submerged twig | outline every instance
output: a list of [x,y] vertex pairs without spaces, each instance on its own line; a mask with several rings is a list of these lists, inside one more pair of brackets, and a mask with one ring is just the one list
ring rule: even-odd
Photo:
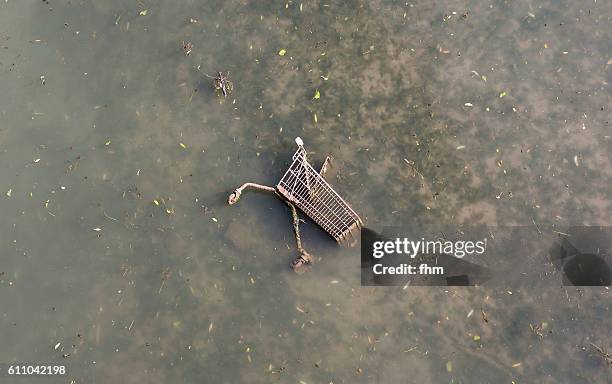
[[595,344],[591,342],[590,344],[600,355],[608,364],[612,364],[612,357],[608,351],[607,353],[607,350],[603,348],[598,346]]
[[114,221],[118,221],[119,220],[115,218],[110,216],[103,210],[103,215],[107,218]]
[[229,79],[229,71],[224,76],[223,72],[219,71],[216,76],[212,76],[200,70],[200,65],[194,67],[198,72],[208,78],[212,79],[214,88],[221,91],[224,97],[226,97],[232,92],[233,88],[233,83]]
[[205,73],[200,70],[200,66],[199,65],[195,67],[194,68],[203,75],[211,79],[212,79],[216,78],[212,76],[207,74],[208,73]]

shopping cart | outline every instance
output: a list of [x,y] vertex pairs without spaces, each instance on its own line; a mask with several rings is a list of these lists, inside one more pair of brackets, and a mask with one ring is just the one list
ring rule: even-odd
[[306,151],[302,140],[298,137],[295,141],[299,147],[293,156],[293,161],[276,187],[272,187],[253,183],[245,183],[234,191],[228,198],[228,202],[231,206],[238,201],[244,189],[249,188],[266,192],[274,193],[288,204],[292,212],[293,223],[297,246],[301,256],[291,264],[294,269],[311,261],[311,256],[302,248],[299,229],[299,219],[296,207],[309,217],[339,243],[344,243],[358,231],[363,225],[362,221],[348,203],[339,196],[323,177],[325,172],[328,160],[324,164],[321,171],[317,172],[308,161]]
[[359,230],[363,224],[361,219],[349,205],[327,182],[320,173],[316,171],[308,161],[302,140],[298,137],[296,141],[298,148],[294,155],[292,163],[276,187],[279,193],[294,204],[338,242],[341,243],[349,238],[354,232]]

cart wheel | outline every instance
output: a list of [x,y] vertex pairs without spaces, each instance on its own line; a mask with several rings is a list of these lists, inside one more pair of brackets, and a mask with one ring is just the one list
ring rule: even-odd
[[291,267],[294,271],[299,272],[304,265],[307,264],[311,263],[311,261],[312,257],[306,251],[302,251],[301,255],[291,262]]
[[235,191],[229,195],[228,200],[228,204],[231,205],[235,204],[240,198],[241,193],[239,193],[241,192],[237,190]]

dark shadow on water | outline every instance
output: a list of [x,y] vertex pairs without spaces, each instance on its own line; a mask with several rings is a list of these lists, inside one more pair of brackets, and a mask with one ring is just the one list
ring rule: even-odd
[[573,227],[568,230],[568,234],[558,239],[551,249],[550,254],[551,261],[555,267],[563,272],[563,285],[586,286],[609,286],[612,281],[612,273],[609,262],[609,257],[606,253],[610,248],[610,239],[609,230],[605,227]]
[[[572,243],[571,238],[563,237],[551,250],[551,260],[555,266],[563,271],[563,281],[564,285],[582,286],[609,286],[612,281],[612,271],[605,255],[598,255],[588,252],[582,252]],[[609,248],[609,244],[603,244],[599,240],[599,242],[592,243],[587,246],[583,245],[585,249],[601,249],[602,244],[606,250]]]

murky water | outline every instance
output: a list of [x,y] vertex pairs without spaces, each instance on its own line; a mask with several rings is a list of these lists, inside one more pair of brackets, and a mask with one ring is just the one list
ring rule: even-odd
[[[65,361],[71,373],[57,382],[92,383],[121,382],[301,383],[548,382],[604,383],[611,367],[591,344],[610,350],[610,290],[562,287],[559,275],[551,275],[531,287],[483,288],[361,288],[358,247],[340,249],[309,221],[303,225],[305,246],[320,258],[306,274],[295,275],[287,267],[296,254],[288,209],[279,201],[266,195],[246,194],[237,206],[226,206],[227,193],[246,180],[273,185],[286,169],[299,134],[318,163],[329,153],[335,158],[329,179],[372,228],[413,223],[485,223],[489,225],[610,225],[611,199],[610,73],[612,64],[611,2],[601,1],[298,2],[8,1],[0,3],[0,343],[0,362]],[[228,99],[219,98],[202,72],[229,71],[235,89]],[[192,54],[185,56],[183,43],[193,42]]]

